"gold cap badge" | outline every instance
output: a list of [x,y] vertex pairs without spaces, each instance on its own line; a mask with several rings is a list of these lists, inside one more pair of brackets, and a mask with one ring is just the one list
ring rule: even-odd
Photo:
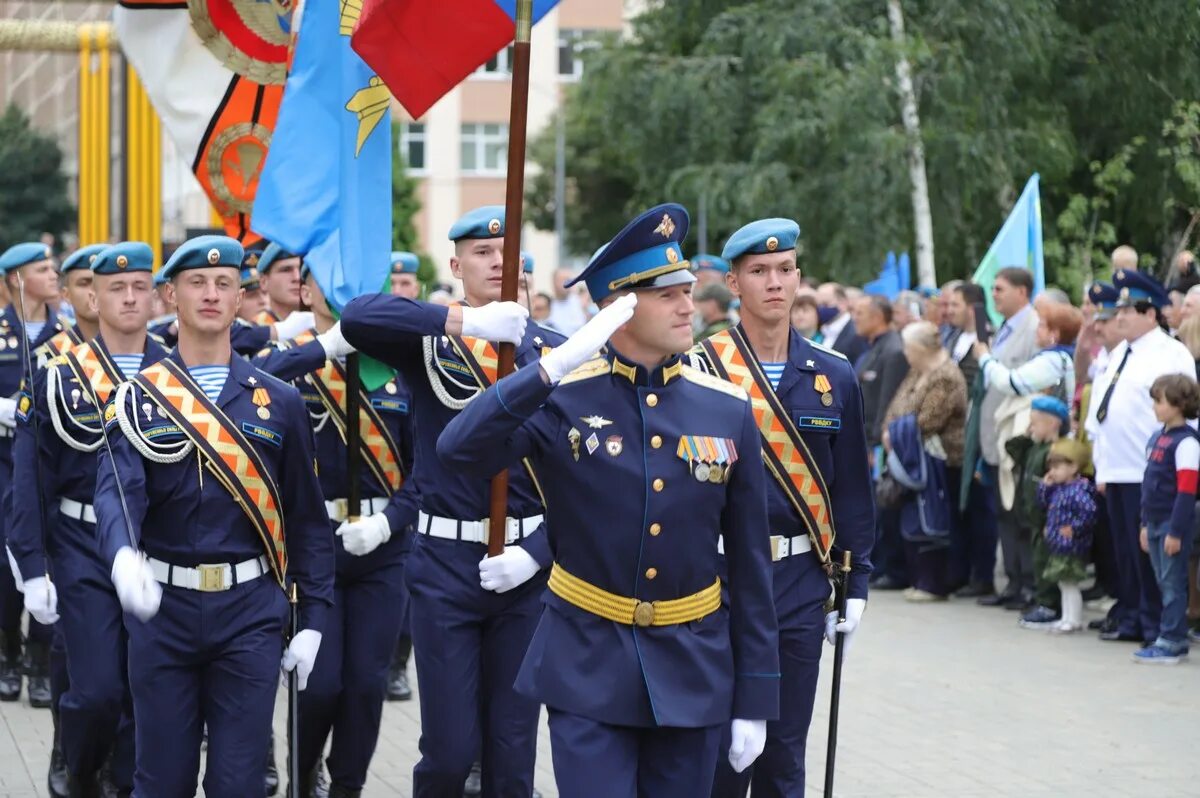
[[118,268],[125,268],[128,264],[128,258],[123,255],[119,255],[116,260],[116,264]]
[[669,214],[664,214],[660,222],[653,232],[660,234],[665,238],[670,238],[676,228],[676,226]]
[[499,219],[494,218],[489,221],[488,225],[488,229],[491,234],[494,235],[498,234],[501,228],[501,223]]
[[215,248],[209,250],[207,254],[207,259],[209,263],[213,265],[217,264],[220,258],[220,252]]
[[765,245],[768,252],[773,252],[777,250],[779,243],[778,238],[774,236],[770,236],[765,240]]
[[668,248],[667,253],[666,251],[667,260],[672,264],[678,263],[679,259],[679,255],[674,248]]

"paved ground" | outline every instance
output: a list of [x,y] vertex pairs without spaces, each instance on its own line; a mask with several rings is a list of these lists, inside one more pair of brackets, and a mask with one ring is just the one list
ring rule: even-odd
[[[1200,796],[1200,759],[1194,753],[1200,738],[1200,661],[1173,668],[1138,667],[1130,662],[1131,645],[1098,642],[1092,634],[1060,639],[1017,628],[1014,613],[957,603],[934,606],[907,606],[893,593],[873,596],[862,635],[849,655],[844,690],[837,795],[878,798],[953,796],[957,798],[1109,798],[1143,796]],[[50,732],[49,714],[22,704],[0,704],[0,798],[30,798],[43,794]],[[417,754],[418,714],[416,702],[386,705],[383,735],[366,792],[370,796],[410,796],[411,770]],[[811,739],[809,796],[819,795],[824,759],[828,684],[826,671]],[[556,796],[544,726],[536,785],[549,798]]]

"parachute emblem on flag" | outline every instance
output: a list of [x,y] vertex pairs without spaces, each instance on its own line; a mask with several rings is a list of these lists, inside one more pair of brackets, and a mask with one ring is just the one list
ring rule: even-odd
[[223,64],[233,72],[263,85],[281,85],[286,81],[288,54],[292,26],[293,0],[188,0],[188,9],[194,30],[205,47]]
[[216,199],[237,213],[251,213],[258,182],[270,143],[272,134],[270,129],[258,123],[242,122],[225,127],[212,141],[207,158],[208,174]]
[[346,110],[357,114],[358,120],[357,138],[355,154],[356,159],[361,152],[364,143],[382,119],[390,106],[391,94],[380,78],[373,76],[368,80],[368,86],[357,91],[346,104]]

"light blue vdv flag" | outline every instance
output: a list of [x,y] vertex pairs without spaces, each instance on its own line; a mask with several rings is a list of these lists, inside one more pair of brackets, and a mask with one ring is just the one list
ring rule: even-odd
[[1043,234],[1039,192],[1040,176],[1035,172],[1028,181],[1023,191],[971,279],[984,290],[989,314],[997,327],[1003,320],[992,305],[991,288],[997,274],[1001,269],[1012,266],[1024,267],[1032,271],[1035,295],[1045,289],[1044,276]]
[[896,256],[893,251],[888,251],[882,268],[877,279],[867,283],[863,287],[864,294],[873,295],[885,296],[889,301],[893,300],[902,288],[901,279]]
[[345,4],[328,0],[305,0],[295,13],[296,39],[292,65],[251,214],[253,230],[291,252],[302,254],[331,306],[339,312],[353,297],[379,291],[389,271],[391,244],[391,96],[386,86],[349,46],[355,20],[342,17]]

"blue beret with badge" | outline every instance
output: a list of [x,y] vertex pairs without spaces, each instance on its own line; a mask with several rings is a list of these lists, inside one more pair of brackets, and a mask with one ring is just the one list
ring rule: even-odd
[[1144,272],[1132,270],[1119,270],[1114,275],[1114,286],[1119,294],[1117,306],[1124,307],[1131,306],[1139,302],[1145,302],[1156,307],[1161,308],[1170,304],[1169,297],[1162,284]]
[[743,255],[781,252],[795,249],[800,235],[799,225],[793,220],[782,218],[768,218],[754,221],[735,231],[727,241],[722,251],[722,257],[731,262]]
[[0,275],[6,274],[12,270],[29,264],[43,261],[52,257],[52,251],[48,246],[40,242],[28,242],[15,245],[7,249],[0,257]]
[[531,253],[521,250],[520,255],[524,272],[531,275],[534,271],[535,260]]
[[240,270],[244,252],[242,245],[236,239],[219,235],[205,235],[187,241],[176,250],[160,272],[162,281],[170,281],[184,271],[199,268],[228,267]]
[[1089,300],[1096,309],[1095,318],[1102,320],[1111,319],[1115,314],[1119,297],[1119,291],[1111,284],[1100,282],[1095,282],[1090,287],[1088,293]]
[[137,271],[152,272],[154,261],[154,253],[152,247],[147,243],[135,241],[128,241],[104,248],[92,261],[91,268],[95,275],[111,275]]
[[257,269],[260,275],[268,273],[271,267],[280,261],[301,256],[297,254],[287,251],[275,243],[271,243],[262,252],[257,264]]
[[668,203],[647,210],[633,220],[609,242],[597,250],[585,268],[564,285],[570,287],[581,281],[585,282],[593,301],[598,302],[618,290],[659,288],[695,282],[689,262],[683,258],[680,243],[686,236],[690,221],[688,213],[680,204]]
[[448,234],[448,239],[455,242],[466,239],[490,239],[503,237],[505,232],[505,207],[500,205],[489,205],[480,207],[467,212],[452,225]]
[[692,267],[695,271],[710,270],[724,274],[730,272],[730,265],[728,261],[721,257],[707,253],[697,253],[691,260]]
[[419,259],[417,255],[411,252],[405,251],[392,251],[390,261],[391,273],[396,274],[416,274],[419,266]]
[[82,247],[70,254],[63,262],[60,268],[60,273],[64,274],[77,269],[86,269],[91,268],[93,262],[98,254],[105,250],[109,246],[104,244],[94,244],[88,246]]

